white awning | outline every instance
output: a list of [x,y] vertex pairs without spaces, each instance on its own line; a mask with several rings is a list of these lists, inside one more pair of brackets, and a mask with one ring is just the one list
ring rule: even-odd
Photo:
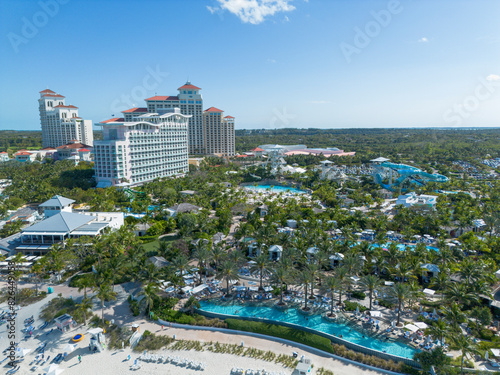
[[379,311],[370,311],[370,316],[375,317],[381,317],[381,312]]
[[390,286],[394,285],[394,282],[389,281],[385,281],[384,284],[386,286]]
[[191,293],[194,294],[198,293],[202,291],[207,288],[209,287],[205,284],[202,284],[198,286],[194,288],[193,288]]
[[413,332],[415,332],[419,330],[420,329],[416,326],[412,324],[409,324],[404,327],[404,328],[409,330]]
[[425,329],[429,326],[424,322],[417,322],[413,324],[420,329]]
[[426,288],[426,289],[423,290],[423,293],[429,296],[433,296],[435,293],[435,291],[431,289]]
[[500,357],[500,349],[490,349],[493,355],[493,356],[498,357]]

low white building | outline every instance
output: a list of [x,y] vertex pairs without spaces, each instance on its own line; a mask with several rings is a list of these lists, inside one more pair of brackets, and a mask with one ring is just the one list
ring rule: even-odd
[[115,230],[121,227],[124,223],[124,214],[120,212],[88,212],[74,213],[71,206],[74,201],[65,197],[55,196],[40,205],[44,210],[45,216],[44,220],[22,230],[20,238],[20,243],[16,248],[16,252],[20,252],[26,255],[44,255],[49,251],[52,245],[65,242],[68,238],[92,237],[96,237],[102,234],[106,230]]
[[437,203],[437,196],[431,195],[418,195],[413,192],[405,195],[401,195],[397,198],[396,205],[402,205],[406,207],[420,206],[434,209]]

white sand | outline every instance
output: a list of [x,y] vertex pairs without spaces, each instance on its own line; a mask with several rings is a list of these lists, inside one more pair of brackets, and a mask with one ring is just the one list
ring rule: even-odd
[[[115,302],[107,304],[105,311],[106,319],[114,319],[117,324],[130,326],[134,322],[139,324],[142,331],[148,330],[156,334],[176,335],[177,339],[219,342],[240,345],[243,340],[245,346],[281,354],[291,355],[294,351],[311,359],[315,369],[322,367],[334,371],[335,375],[351,375],[378,374],[382,372],[366,370],[360,367],[326,357],[318,356],[298,348],[268,340],[259,339],[247,336],[197,330],[189,330],[169,328],[162,330],[161,325],[132,317],[127,303],[124,297]],[[157,354],[173,355],[190,360],[205,363],[205,371],[190,370],[170,364],[141,362],[142,368],[136,372],[143,374],[168,374],[191,375],[195,374],[218,375],[229,375],[232,368],[236,367],[255,370],[264,369],[289,375],[294,371],[276,363],[244,357],[210,352],[183,351],[177,352],[161,349]],[[24,320],[32,315],[36,318],[34,325],[37,329],[43,322],[38,317],[38,313],[45,304],[59,293],[66,297],[72,295],[75,299],[82,294],[75,289],[63,285],[54,287],[55,292],[44,300],[18,310],[17,329],[17,340],[22,348],[34,349],[42,342],[46,342],[45,359],[49,356],[51,361],[71,340],[76,333],[85,333],[88,327],[79,327],[65,334],[56,330],[54,323],[42,332],[36,330],[32,338],[25,340],[20,331],[24,326]],[[88,351],[88,344],[90,339],[87,335],[78,345],[77,349],[66,358],[59,366],[64,370],[63,374],[114,374],[128,372],[135,359],[139,357],[139,353],[133,353],[130,349],[109,351],[93,354]],[[21,363],[21,369],[15,374],[43,374],[43,370],[49,363],[39,367],[33,372],[30,364],[37,354],[31,351]],[[6,324],[0,327],[0,352],[7,348],[9,341],[6,334]],[[10,368],[7,360],[0,365],[0,372],[7,372]],[[78,363],[78,355],[82,355],[82,364]],[[94,312],[100,316],[97,304]],[[126,359],[130,353],[132,359],[129,363]],[[4,303],[0,308],[7,308]],[[0,360],[6,357],[1,355]]]

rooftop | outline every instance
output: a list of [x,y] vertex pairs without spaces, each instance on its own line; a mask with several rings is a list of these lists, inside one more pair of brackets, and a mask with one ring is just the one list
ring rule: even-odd
[[207,109],[203,112],[216,112],[221,113],[225,111],[219,109],[215,107],[211,107]]
[[156,96],[149,98],[145,99],[145,101],[164,101],[168,100],[173,101],[177,101],[179,100],[177,96]]
[[61,212],[48,218],[39,223],[33,225],[23,230],[23,234],[38,232],[57,233],[61,234],[70,232],[77,228],[96,219],[92,216],[68,212]]
[[130,113],[143,112],[147,112],[147,108],[139,107],[134,107],[136,108],[132,108],[127,110],[122,111],[122,113]]

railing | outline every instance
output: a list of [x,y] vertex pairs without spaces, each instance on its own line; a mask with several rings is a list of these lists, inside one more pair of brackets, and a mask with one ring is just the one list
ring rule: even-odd
[[398,356],[391,354],[382,352],[362,346],[329,334],[309,328],[285,322],[271,320],[262,318],[245,317],[237,316],[239,317],[217,313],[210,312],[199,309],[195,311],[201,315],[211,318],[218,318],[223,320],[231,318],[232,319],[237,319],[249,321],[261,322],[269,324],[273,324],[299,330],[324,337],[328,339],[333,343],[343,345],[347,348],[367,355],[372,355],[384,359],[404,363],[412,367],[420,369],[421,365],[412,359]]

